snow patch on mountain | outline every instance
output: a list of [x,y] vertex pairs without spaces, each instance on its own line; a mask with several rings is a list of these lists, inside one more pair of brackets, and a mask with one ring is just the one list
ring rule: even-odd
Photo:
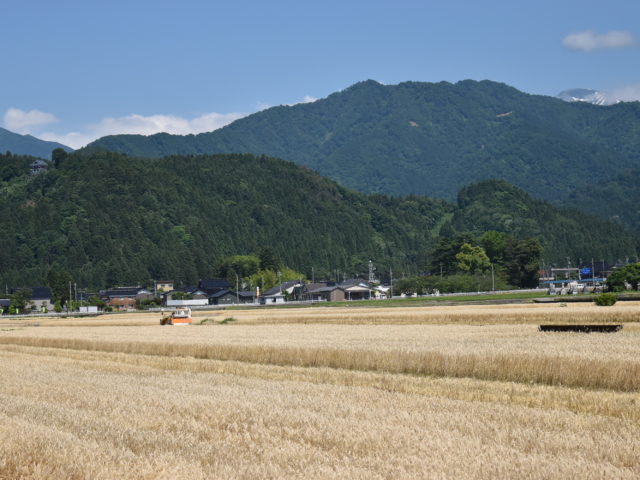
[[617,98],[609,92],[600,91],[580,88],[576,88],[563,91],[558,94],[556,97],[568,102],[585,102],[603,106],[604,105],[612,105],[620,102],[621,100]]

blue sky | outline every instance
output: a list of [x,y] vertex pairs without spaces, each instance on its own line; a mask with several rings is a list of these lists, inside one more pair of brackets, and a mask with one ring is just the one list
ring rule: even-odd
[[581,87],[614,91],[628,99],[640,98],[640,1],[592,1],[378,1],[187,1],[49,1],[9,0],[2,5],[0,96],[0,125],[11,130],[53,140],[77,147],[108,133],[194,133],[215,129],[235,119],[273,105],[296,103],[321,98],[361,80],[374,79],[390,85],[404,81],[456,81],[469,78],[501,81],[529,93],[553,95],[567,88]]

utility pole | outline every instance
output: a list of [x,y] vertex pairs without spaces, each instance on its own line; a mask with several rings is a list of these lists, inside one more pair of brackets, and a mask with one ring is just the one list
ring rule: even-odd
[[393,277],[392,270],[390,267],[390,293],[389,297],[392,298],[393,296]]
[[237,273],[235,272],[234,271],[236,278],[236,304],[240,305],[239,304],[239,278]]
[[491,266],[492,284],[492,291],[495,292],[495,284],[494,271],[494,267],[492,263],[489,265]]
[[594,260],[592,256],[592,262],[591,260],[592,266],[592,284],[594,288],[594,292],[595,290],[595,277]]

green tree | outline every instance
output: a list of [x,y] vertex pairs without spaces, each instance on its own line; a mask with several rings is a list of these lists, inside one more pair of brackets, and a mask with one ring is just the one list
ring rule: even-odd
[[540,263],[540,259],[542,252],[542,248],[539,241],[533,238],[522,240],[517,239],[513,237],[508,237],[505,245],[504,260],[504,266],[506,271],[508,284],[522,288],[532,288],[538,286]]
[[625,290],[625,283],[631,285],[631,289],[637,290],[640,282],[640,263],[634,263],[614,270],[607,279],[607,285],[611,291],[621,291]]
[[265,247],[261,249],[259,254],[260,266],[260,270],[267,270],[278,271],[281,266],[280,262],[277,258],[274,251],[272,247]]
[[506,242],[507,236],[505,233],[492,230],[484,233],[479,239],[479,243],[482,247],[493,264],[502,263]]
[[474,238],[469,233],[461,233],[452,238],[442,237],[437,245],[430,255],[432,259],[430,267],[433,274],[440,274],[441,271],[443,275],[454,274],[458,268],[458,262],[456,256],[460,251],[463,244],[475,244]]
[[188,293],[180,291],[176,291],[171,294],[172,299],[175,300],[189,300],[193,299],[193,295],[190,293]]
[[455,257],[457,262],[457,267],[460,271],[473,274],[478,273],[482,273],[490,268],[490,262],[489,258],[482,247],[478,246],[474,246],[468,243],[464,243]]
[[87,302],[89,304],[87,305],[96,306],[100,309],[104,309],[106,306],[106,302],[98,297],[99,296],[90,296]]
[[14,293],[9,296],[10,302],[9,310],[13,313],[24,313],[30,300],[32,295],[32,290],[25,288],[19,288]]
[[47,283],[52,292],[52,300],[54,303],[59,302],[63,307],[69,299],[69,285],[72,280],[68,271],[64,268],[57,265],[52,266],[47,275]]
[[225,258],[218,263],[214,269],[216,276],[226,278],[235,282],[235,273],[241,278],[247,277],[256,273],[260,270],[260,259],[254,255],[237,255]]
[[68,154],[64,149],[60,148],[57,148],[52,151],[51,156],[52,162],[54,166],[54,167],[58,168],[67,158]]

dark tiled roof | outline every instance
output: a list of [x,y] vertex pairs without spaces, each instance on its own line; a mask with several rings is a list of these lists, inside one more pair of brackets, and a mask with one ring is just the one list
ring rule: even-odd
[[238,293],[239,297],[250,298],[252,298],[256,296],[256,293],[252,291],[239,291]]
[[344,290],[342,289],[344,288],[334,285],[332,286],[326,286],[317,288],[313,290],[309,290],[308,293],[313,294],[315,293],[330,292],[336,289]]
[[339,285],[346,288],[349,287],[362,284],[368,286],[368,282],[363,279],[359,278],[354,278],[352,279],[348,279],[340,283]]
[[15,293],[16,291],[26,289],[31,291],[31,300],[50,300],[52,295],[49,287],[24,287],[20,288],[12,289],[12,293]]
[[310,283],[305,285],[303,291],[308,292],[319,289],[320,288],[335,284],[333,284],[329,282],[318,282],[314,283]]
[[294,280],[290,281],[286,281],[279,285],[277,285],[270,289],[265,292],[264,295],[272,295],[280,292],[299,284],[301,282],[298,280]]
[[33,287],[31,288],[32,292],[32,296],[31,299],[34,300],[47,300],[51,299],[52,295],[51,291],[49,287]]
[[223,296],[229,293],[232,293],[227,289],[223,289],[211,295],[210,294],[210,298],[218,298]]
[[0,307],[9,307],[10,305],[10,300],[8,299],[0,299]]
[[[225,289],[210,295],[210,298],[219,298],[228,294],[229,294],[235,297],[236,295],[236,292],[226,289]],[[238,297],[247,298],[251,298],[255,297],[255,293],[252,291],[239,291],[237,294]]]
[[214,278],[210,279],[204,279],[199,282],[198,288],[207,291],[222,289],[229,289],[230,285],[227,279],[221,278]]
[[110,289],[105,292],[105,296],[110,297],[135,297],[139,293],[144,290],[146,292],[145,288],[137,287],[122,287],[120,288]]

